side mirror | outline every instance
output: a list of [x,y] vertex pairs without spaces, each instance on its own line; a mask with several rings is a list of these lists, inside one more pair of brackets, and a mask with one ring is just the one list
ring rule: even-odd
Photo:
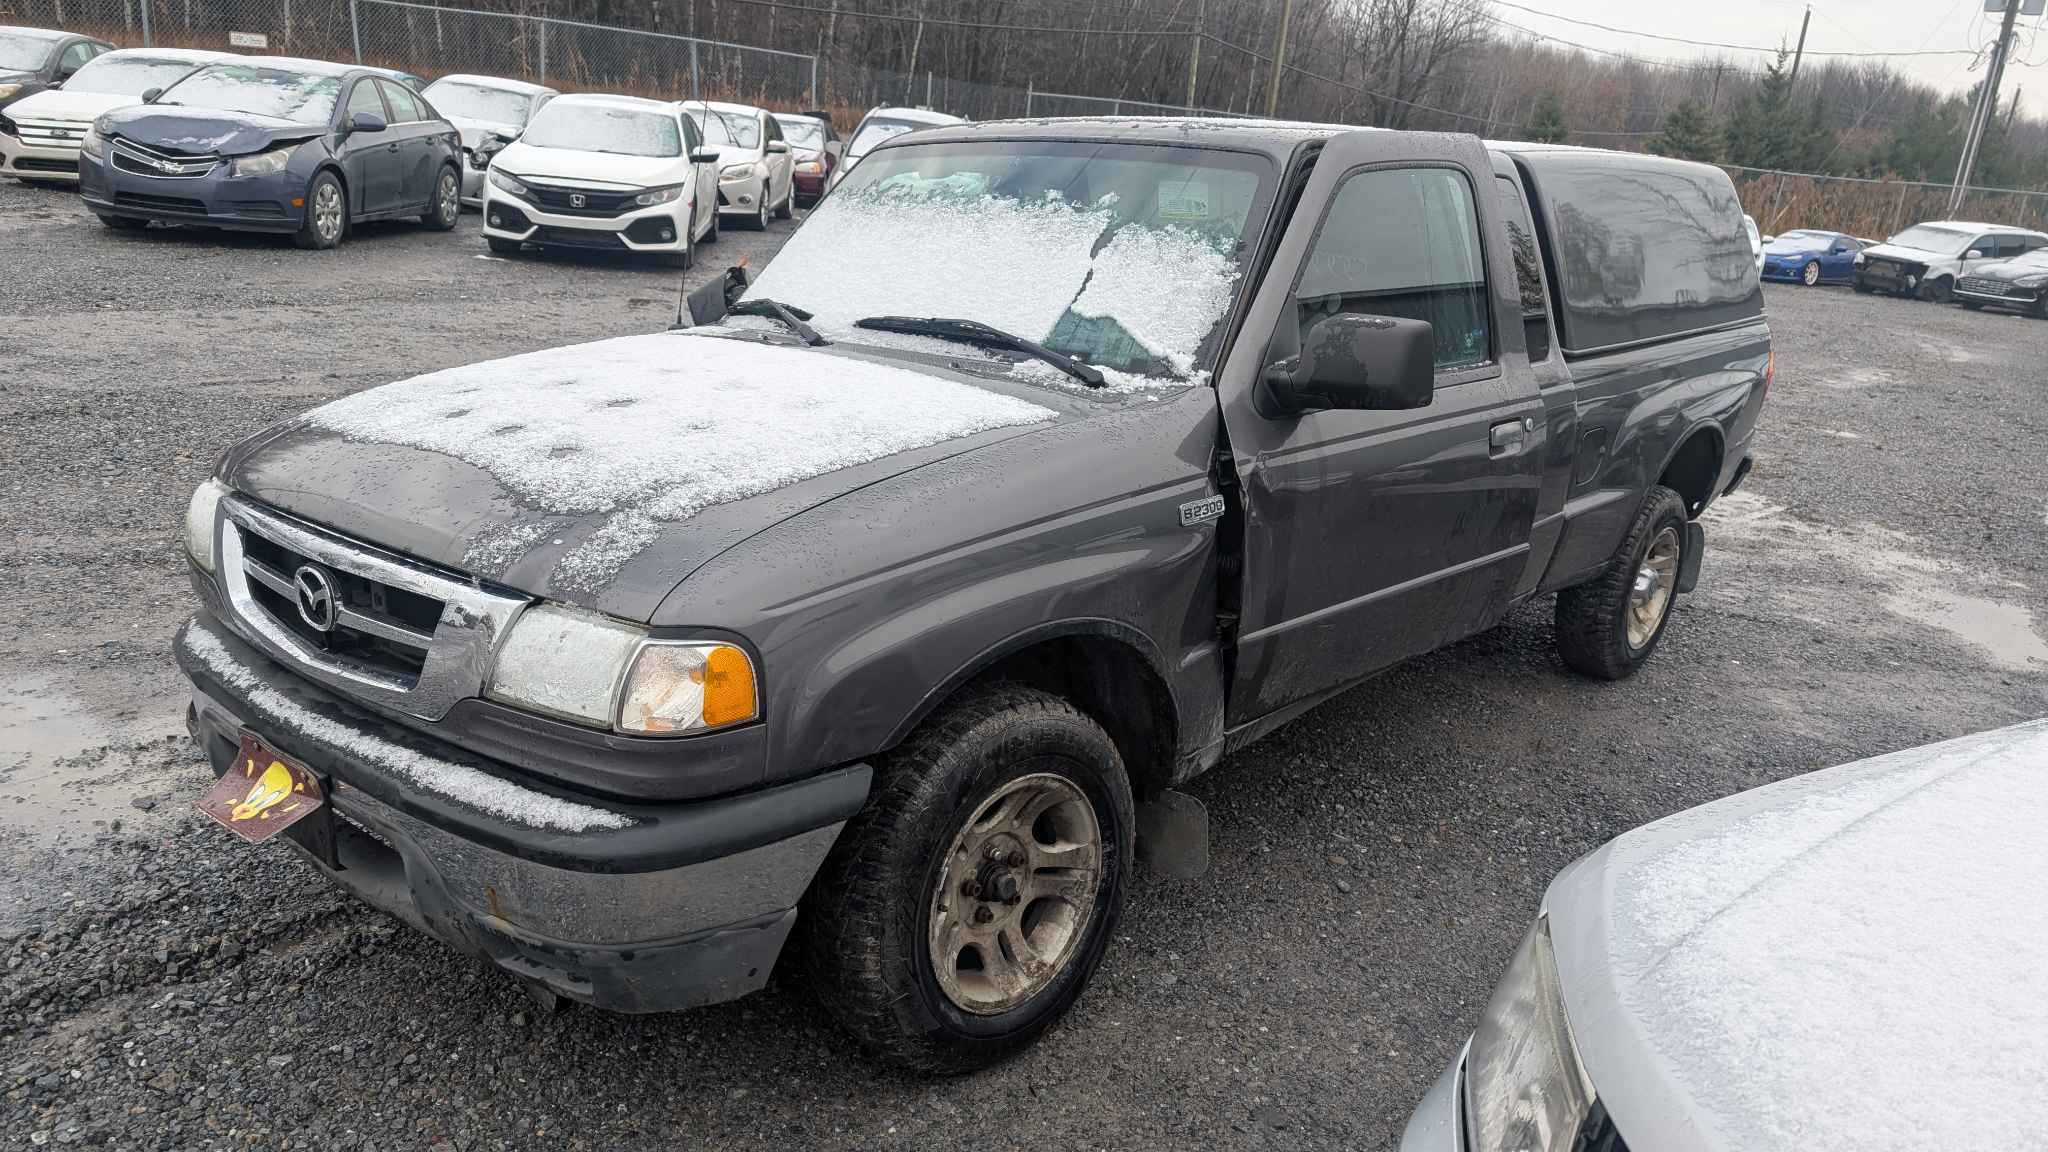
[[387,125],[382,117],[369,113],[357,113],[348,117],[344,128],[351,133],[374,133],[386,131]]
[[717,150],[700,150],[690,153],[689,160],[695,164],[717,164],[720,160],[720,154]]
[[786,154],[790,152],[790,147],[787,141],[783,140],[775,140],[767,143],[766,148],[767,153]]
[[164,91],[163,87],[152,87],[145,90],[142,94],[141,98],[144,104],[154,104]]
[[1964,259],[1969,260],[1982,258],[1984,254],[1981,249],[1971,248],[1964,253]]
[[1418,320],[1346,313],[1316,321],[1305,336],[1301,352],[1274,362],[1265,371],[1262,384],[1271,409],[1280,414],[1291,414],[1326,409],[1353,410],[1408,410],[1427,407],[1433,399],[1435,346],[1432,324]]

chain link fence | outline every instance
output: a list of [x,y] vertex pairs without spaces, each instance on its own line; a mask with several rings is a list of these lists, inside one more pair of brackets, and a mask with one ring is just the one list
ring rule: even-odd
[[2048,230],[2048,193],[1994,188],[1971,188],[1956,213],[1948,210],[1952,184],[1824,176],[1725,165],[1745,207],[1765,234],[1773,234],[1799,228],[1833,230],[1873,239],[1883,239],[1919,222],[1952,218]]

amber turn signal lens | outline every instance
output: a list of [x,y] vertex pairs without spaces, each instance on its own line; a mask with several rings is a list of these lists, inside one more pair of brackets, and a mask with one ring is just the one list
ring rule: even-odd
[[727,644],[650,641],[643,645],[626,679],[617,723],[621,731],[649,734],[676,734],[717,728],[750,721],[758,716],[758,688],[751,660],[743,650]]

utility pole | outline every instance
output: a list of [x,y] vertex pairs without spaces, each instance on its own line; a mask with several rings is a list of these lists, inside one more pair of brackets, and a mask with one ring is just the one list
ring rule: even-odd
[[1191,110],[1197,107],[1199,69],[1202,41],[1206,31],[1205,13],[1206,9],[1206,0],[1198,0],[1197,21],[1197,28],[1192,38],[1186,104]]
[[1801,30],[1799,35],[1790,77],[1790,83],[1787,90],[1789,94],[1796,89],[1796,84],[1803,55],[1803,51],[1811,16],[1811,9],[1808,5],[1802,20]]
[[2010,51],[2022,0],[2005,0],[2004,15],[1999,39],[1994,47],[1991,63],[1985,82],[1980,90],[1959,164],[1947,212],[1950,217],[1957,215],[1966,196],[1983,137],[1997,108],[1997,92]]
[[1285,69],[1285,59],[1289,28],[1294,0],[1282,0],[1282,10],[1275,47],[1272,73],[1270,78],[1266,106],[1266,117],[1271,118],[1276,116],[1281,79]]

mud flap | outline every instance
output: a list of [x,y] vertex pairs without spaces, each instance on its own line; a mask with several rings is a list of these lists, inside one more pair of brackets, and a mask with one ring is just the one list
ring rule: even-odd
[[1676,590],[1680,593],[1691,593],[1697,585],[1705,546],[1704,527],[1697,521],[1689,521],[1685,527],[1686,537],[1677,578]]

